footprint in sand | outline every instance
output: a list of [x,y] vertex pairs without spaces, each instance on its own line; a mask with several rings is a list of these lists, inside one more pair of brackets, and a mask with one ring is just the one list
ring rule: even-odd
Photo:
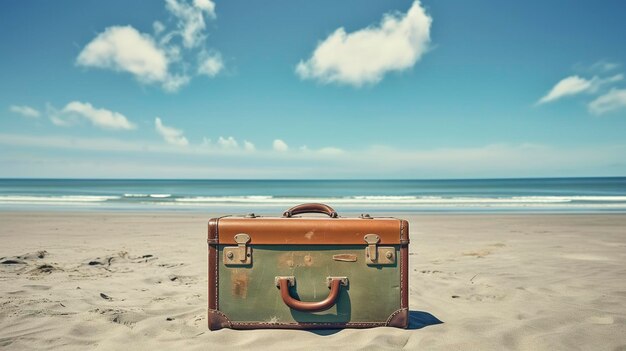
[[26,262],[18,260],[12,259],[7,259],[5,260],[0,262],[0,264],[7,265],[23,265],[27,264]]
[[29,253],[18,256],[17,257],[18,259],[29,260],[41,259],[45,258],[48,254],[49,253],[45,250],[41,250],[33,253]]
[[41,265],[40,265],[36,268],[28,272],[29,274],[34,275],[39,275],[50,274],[54,272],[61,271],[63,270],[50,264],[43,264]]
[[92,311],[99,314],[103,316],[108,320],[113,323],[120,324],[131,328],[137,323],[147,318],[146,314],[142,312],[133,311],[129,310],[115,309],[96,309]]

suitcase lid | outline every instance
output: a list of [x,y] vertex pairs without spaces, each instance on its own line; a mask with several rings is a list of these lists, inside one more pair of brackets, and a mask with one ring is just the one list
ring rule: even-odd
[[[408,222],[400,219],[388,217],[377,218],[366,216],[358,218],[347,218],[339,217],[335,211],[327,205],[319,204],[303,204],[285,211],[283,217],[233,216],[214,218],[209,221],[209,232],[208,243],[214,244],[237,245],[235,235],[245,233],[250,237],[249,245],[368,245],[364,238],[367,234],[375,234],[380,238],[379,245],[409,244]],[[330,218],[308,217],[293,217],[302,213],[326,213]]]

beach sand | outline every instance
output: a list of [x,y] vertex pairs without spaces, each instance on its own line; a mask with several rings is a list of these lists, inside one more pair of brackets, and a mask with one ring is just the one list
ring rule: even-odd
[[357,349],[522,350],[626,350],[626,215],[405,215],[411,224],[410,289],[411,324],[409,330],[382,328],[362,330],[318,331],[261,330],[245,331],[223,330],[212,332],[207,329],[207,258],[206,231],[209,215],[164,213],[144,214],[49,212],[45,213],[1,212],[0,221],[0,348],[20,350],[35,349],[132,349],[136,350],[175,349],[262,349],[283,350]]

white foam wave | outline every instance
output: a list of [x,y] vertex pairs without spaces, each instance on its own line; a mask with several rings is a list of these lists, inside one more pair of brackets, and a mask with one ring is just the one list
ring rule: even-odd
[[20,204],[70,204],[99,203],[111,200],[119,199],[121,197],[115,196],[105,196],[83,195],[50,196],[29,196],[16,195],[12,196],[0,196],[0,203],[7,204],[13,203]]
[[575,202],[626,202],[626,196],[528,196],[506,197],[499,198],[493,197],[452,197],[430,196],[362,196],[327,198],[277,198],[270,196],[216,196],[214,197],[197,197],[179,198],[174,201],[181,203],[204,203],[208,204],[227,203],[264,204],[286,204],[315,202],[352,205],[365,204],[428,205],[441,205],[445,204],[456,205],[469,205],[473,204],[480,205],[531,204],[565,204]]
[[150,194],[149,197],[154,198],[167,198],[171,197],[171,194]]

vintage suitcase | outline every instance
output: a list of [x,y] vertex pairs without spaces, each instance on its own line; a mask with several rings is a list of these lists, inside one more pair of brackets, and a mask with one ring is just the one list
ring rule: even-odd
[[[208,227],[208,262],[208,323],[211,330],[226,328],[243,329],[266,328],[320,329],[333,328],[363,328],[381,326],[406,327],[408,322],[408,254],[409,234],[407,221],[393,218],[374,218],[364,214],[359,218],[342,218],[326,204],[303,204],[287,210],[282,217],[263,217],[252,215],[241,217],[228,216],[210,219]],[[329,217],[295,216],[304,213],[323,213]]]

